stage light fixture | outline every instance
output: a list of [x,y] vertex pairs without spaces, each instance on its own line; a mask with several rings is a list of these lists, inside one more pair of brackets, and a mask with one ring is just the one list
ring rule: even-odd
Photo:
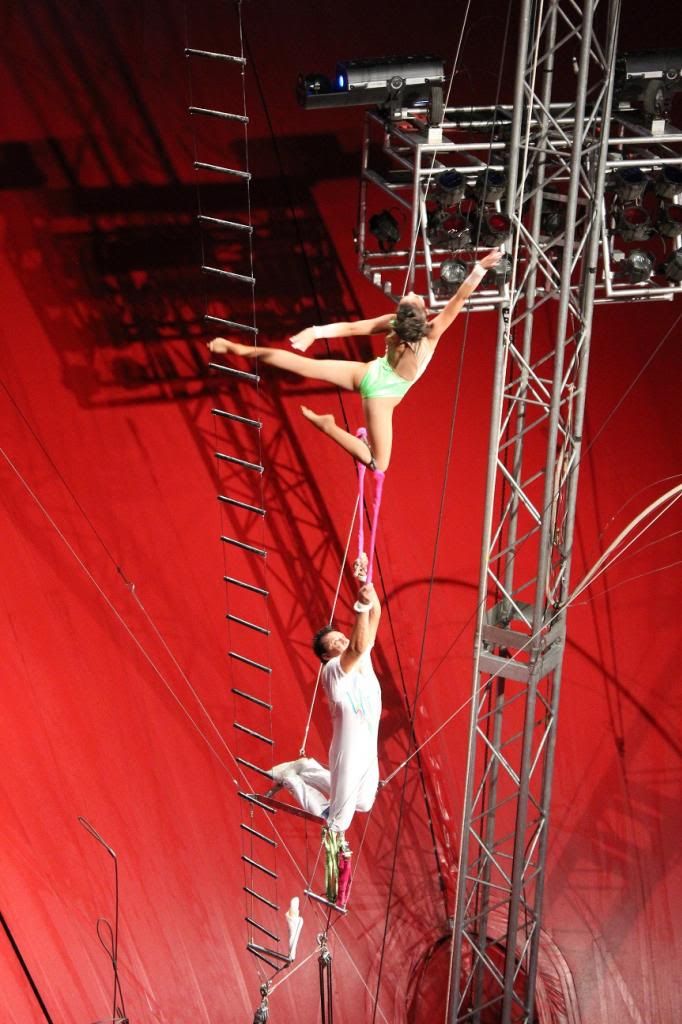
[[483,246],[496,246],[500,244],[510,235],[511,229],[511,222],[507,215],[495,211],[485,214],[480,223],[479,244]]
[[634,249],[628,255],[621,267],[621,274],[632,284],[642,284],[648,282],[653,273],[655,264],[655,259],[652,254],[644,250]]
[[441,206],[446,208],[451,207],[464,198],[466,184],[464,176],[460,173],[454,170],[448,170],[441,173],[436,180],[436,198]]
[[477,199],[487,204],[491,204],[500,201],[505,194],[507,181],[506,173],[486,168],[487,169],[479,174],[473,187],[473,192]]
[[455,259],[448,259],[441,264],[440,271],[440,275],[441,283],[449,294],[454,294],[455,290],[461,285],[468,275],[468,271],[467,267],[462,261]]
[[656,120],[664,120],[669,117],[673,95],[682,90],[682,50],[667,50],[663,51],[646,51],[622,54],[617,57],[615,72],[614,97],[616,108],[621,110],[633,107],[643,113],[645,121],[651,123]]
[[617,169],[612,180],[611,185],[621,202],[633,202],[641,199],[651,177],[639,168],[633,167],[625,167]]
[[558,203],[554,201],[545,199],[542,210],[541,219],[540,232],[542,236],[551,238],[559,235],[563,229],[565,224],[565,212],[566,208],[565,204]]
[[382,252],[387,252],[392,251],[399,240],[400,236],[400,229],[398,223],[391,213],[387,209],[373,215],[369,222],[369,226],[370,232],[374,235],[378,242]]
[[665,237],[675,237],[682,234],[682,205],[672,205],[662,208],[660,212],[656,227],[659,234]]
[[650,217],[643,207],[635,205],[623,207],[619,213],[616,227],[616,231],[624,241],[640,241],[648,239],[653,232]]
[[299,75],[297,82],[297,99],[305,109],[374,105],[388,108],[392,117],[405,107],[424,107],[428,109],[430,125],[441,123],[443,110],[443,87],[445,72],[443,59],[431,56],[407,56],[338,62],[333,81],[318,73]]
[[677,284],[682,283],[682,248],[679,248],[667,258],[663,265],[663,271],[668,281]]
[[670,165],[662,169],[656,179],[656,194],[663,198],[672,199],[681,194],[682,194],[682,168]]

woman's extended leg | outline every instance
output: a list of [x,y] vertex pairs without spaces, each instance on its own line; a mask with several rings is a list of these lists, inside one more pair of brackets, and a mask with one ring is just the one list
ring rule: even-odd
[[360,462],[376,470],[383,472],[388,468],[392,446],[392,413],[397,401],[392,398],[363,399],[363,407],[367,429],[369,446],[363,441],[337,425],[333,414],[317,414],[305,406],[301,406],[301,410],[306,418]]
[[399,400],[392,398],[366,398],[362,401],[369,442],[373,455],[376,470],[385,472],[388,468],[391,456],[393,436],[392,419],[393,411]]
[[258,359],[263,363],[306,378],[327,382],[348,390],[356,390],[366,370],[366,363],[347,360],[325,359],[317,359],[276,348],[265,348],[241,344],[222,338],[214,338],[208,345],[209,350],[214,353],[233,355],[249,359]]

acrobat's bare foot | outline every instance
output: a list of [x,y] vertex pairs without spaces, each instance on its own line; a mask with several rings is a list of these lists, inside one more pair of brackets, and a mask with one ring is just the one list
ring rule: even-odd
[[330,434],[336,424],[333,414],[318,414],[302,404],[300,408],[303,415],[307,419],[315,426],[325,434]]
[[216,337],[207,343],[207,347],[212,353],[219,354],[227,354],[247,357],[253,354],[253,346],[243,345],[221,337]]

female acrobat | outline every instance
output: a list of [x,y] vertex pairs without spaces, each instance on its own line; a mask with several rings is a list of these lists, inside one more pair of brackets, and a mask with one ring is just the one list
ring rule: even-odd
[[[395,313],[353,322],[340,322],[325,326],[307,327],[291,338],[291,345],[297,352],[239,344],[218,336],[207,344],[211,352],[259,360],[283,370],[361,393],[367,433],[367,442],[340,427],[331,413],[319,414],[302,405],[300,410],[310,422],[370,469],[383,472],[389,465],[393,438],[392,421],[393,411],[413,384],[421,377],[431,359],[441,336],[452,323],[486,274],[503,257],[499,249],[493,249],[478,262],[443,309],[429,320],[424,300],[411,291],[400,302]],[[379,334],[386,333],[386,350],[384,355],[367,363],[347,360],[318,359],[298,354],[307,350],[317,339]]]

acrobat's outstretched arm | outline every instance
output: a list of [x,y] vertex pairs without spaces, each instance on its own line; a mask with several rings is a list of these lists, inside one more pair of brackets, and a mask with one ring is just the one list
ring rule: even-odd
[[467,301],[482,281],[487,271],[497,265],[503,256],[499,248],[494,248],[479,261],[475,263],[473,269],[440,313],[431,321],[430,340],[434,345],[455,319]]
[[292,347],[299,351],[305,351],[318,339],[325,338],[329,339],[334,338],[357,336],[364,336],[388,331],[393,314],[389,313],[378,317],[350,322],[338,322],[328,325],[308,327],[294,335],[290,339]]
[[358,598],[354,606],[356,618],[349,640],[349,644],[340,657],[340,666],[345,673],[349,672],[362,656],[374,643],[381,615],[381,606],[375,590],[372,584],[363,584],[358,591]]

